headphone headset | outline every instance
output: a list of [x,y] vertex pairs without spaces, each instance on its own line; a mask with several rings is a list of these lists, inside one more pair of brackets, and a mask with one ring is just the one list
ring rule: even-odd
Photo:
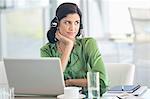
[[[55,16],[56,17],[52,20],[51,24],[51,27],[55,27],[54,28],[58,26],[59,20],[57,16]],[[82,21],[80,21],[80,28],[78,29],[83,29]]]
[[[47,35],[49,42],[54,43],[58,41],[59,40],[55,37],[55,33],[57,29],[59,22],[59,20],[57,16],[55,16],[55,18],[51,21],[51,25],[50,23],[51,28],[48,32]],[[81,31],[79,30],[83,29],[82,21],[80,21],[80,25],[78,34],[75,36],[80,36],[81,32],[80,34]]]
[[51,23],[51,27],[55,27],[54,28],[58,26],[59,20],[57,16],[56,15],[54,19],[53,19]]

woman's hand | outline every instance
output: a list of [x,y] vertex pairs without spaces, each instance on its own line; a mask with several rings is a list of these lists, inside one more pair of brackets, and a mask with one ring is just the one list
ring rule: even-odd
[[73,47],[74,41],[75,40],[72,40],[64,36],[58,31],[57,30],[56,34],[55,34],[57,39],[67,47],[68,46]]
[[62,52],[61,58],[61,62],[63,71],[65,71],[66,67],[68,63],[69,58],[74,45],[74,40],[72,40],[68,38],[63,35],[58,31],[57,31],[55,35],[58,40],[57,45],[60,50],[61,54]]
[[77,86],[86,87],[87,85],[87,79],[67,79],[69,80],[65,80],[65,86]]
[[71,79],[67,79],[69,80],[65,80],[65,86],[71,86]]

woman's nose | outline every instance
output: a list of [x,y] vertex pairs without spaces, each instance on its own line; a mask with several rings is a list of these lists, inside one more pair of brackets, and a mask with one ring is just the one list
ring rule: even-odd
[[74,24],[71,24],[69,29],[72,31],[76,30],[74,29],[76,28]]

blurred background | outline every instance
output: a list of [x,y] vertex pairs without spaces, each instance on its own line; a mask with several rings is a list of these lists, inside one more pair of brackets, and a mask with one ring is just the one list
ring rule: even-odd
[[[83,16],[83,23],[84,27],[83,34],[84,37],[90,36],[96,38],[98,46],[103,57],[104,63],[134,63],[136,66],[136,73],[135,82],[138,82],[139,84],[146,85],[150,87],[150,71],[150,0],[0,0],[0,60],[3,60],[4,57],[31,58],[40,57],[40,47],[48,42],[46,36],[47,32],[50,27],[50,22],[55,16],[55,11],[58,5],[64,2],[73,2],[77,4],[80,8],[82,12]],[[129,8],[138,8],[138,10],[131,9]]]

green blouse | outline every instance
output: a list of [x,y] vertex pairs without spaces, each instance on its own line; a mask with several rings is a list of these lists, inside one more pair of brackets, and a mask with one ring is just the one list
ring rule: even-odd
[[[95,39],[91,38],[79,38],[81,39],[76,39],[76,41],[73,49],[68,62],[66,70],[64,72],[64,77],[65,79],[69,78],[76,79],[82,78],[86,78],[86,75],[88,71],[94,71],[99,72],[100,76],[100,89],[101,95],[105,92],[108,85],[108,80],[106,70],[104,64],[102,60],[102,57],[97,46],[96,41]],[[62,55],[58,52],[56,44],[48,43],[45,45],[40,49],[41,53],[41,57],[59,57]]]

